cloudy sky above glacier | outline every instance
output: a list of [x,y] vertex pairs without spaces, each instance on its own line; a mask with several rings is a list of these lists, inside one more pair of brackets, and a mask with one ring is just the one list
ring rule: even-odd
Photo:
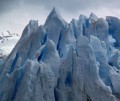
[[83,15],[89,16],[91,12],[95,13],[98,17],[104,17],[109,15],[111,16],[115,16],[120,18],[120,0],[0,0],[0,32],[3,32],[7,30],[20,34],[22,33],[22,31],[30,19],[39,20],[39,24],[44,24],[45,21],[48,15],[51,11],[54,6],[60,11],[62,17],[68,22],[70,22],[72,18],[78,18],[80,14],[85,14]]

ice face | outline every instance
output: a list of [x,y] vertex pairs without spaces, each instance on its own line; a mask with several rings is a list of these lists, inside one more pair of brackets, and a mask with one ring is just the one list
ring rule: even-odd
[[89,17],[90,22],[93,23],[97,21],[98,19],[98,17],[93,13],[91,13]]
[[[80,16],[78,20],[73,19],[70,23],[67,23],[61,16],[59,12],[54,8],[48,17],[44,25],[38,26],[38,21],[31,20],[24,30],[22,35],[16,46],[14,48],[4,64],[0,66],[0,101],[120,101],[120,83],[119,54],[119,50],[113,45],[109,39],[109,31],[110,27],[109,23],[105,19],[99,18],[92,13],[89,18],[83,15]],[[115,37],[113,38],[117,41]]]
[[120,33],[119,35],[120,31],[119,27],[120,25],[120,19],[119,19],[115,17],[108,16],[106,19],[109,25],[109,32],[113,37],[116,41],[115,45],[118,49],[120,46],[120,42],[119,37],[120,39]]

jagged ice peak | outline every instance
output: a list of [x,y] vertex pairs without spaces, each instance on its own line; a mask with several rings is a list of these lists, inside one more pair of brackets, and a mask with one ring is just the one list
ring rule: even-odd
[[80,16],[78,20],[73,19],[70,23],[67,23],[60,15],[58,11],[54,8],[48,17],[44,25],[38,26],[38,21],[31,20],[27,26],[26,26],[20,39],[10,54],[7,58],[5,62],[0,65],[0,101],[120,101],[120,50],[119,52],[120,46],[120,29],[119,31],[120,24],[120,20],[110,17],[105,19],[96,17],[92,12],[89,18],[83,15]]

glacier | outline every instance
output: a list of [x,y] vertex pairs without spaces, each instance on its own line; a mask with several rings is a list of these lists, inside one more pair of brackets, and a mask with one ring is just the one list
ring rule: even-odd
[[120,44],[119,31],[120,24],[120,20],[117,18],[109,16],[105,18],[107,19],[99,18],[92,12],[89,18],[84,15],[80,15],[78,20],[74,19],[68,24],[61,16],[59,12],[56,8],[53,8],[46,21],[44,25],[38,25],[38,21],[30,20],[29,24],[25,28],[20,39],[17,43],[12,51],[4,62],[0,66],[0,101],[120,101],[120,50],[119,52]]

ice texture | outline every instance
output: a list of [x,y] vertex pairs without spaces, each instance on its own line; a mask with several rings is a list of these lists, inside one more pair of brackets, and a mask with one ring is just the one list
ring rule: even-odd
[[[8,57],[3,65],[0,65],[0,101],[120,101],[120,58],[119,43],[120,39],[118,34],[119,30],[118,28],[119,22],[117,18],[107,17],[107,19],[99,18],[94,14],[92,12],[89,18],[81,14],[78,20],[74,19],[68,24],[61,16],[58,10],[55,7],[51,12],[46,21],[44,25],[38,26],[38,21],[31,20],[27,26],[26,26],[20,39]],[[115,43],[119,45],[116,48]]]

